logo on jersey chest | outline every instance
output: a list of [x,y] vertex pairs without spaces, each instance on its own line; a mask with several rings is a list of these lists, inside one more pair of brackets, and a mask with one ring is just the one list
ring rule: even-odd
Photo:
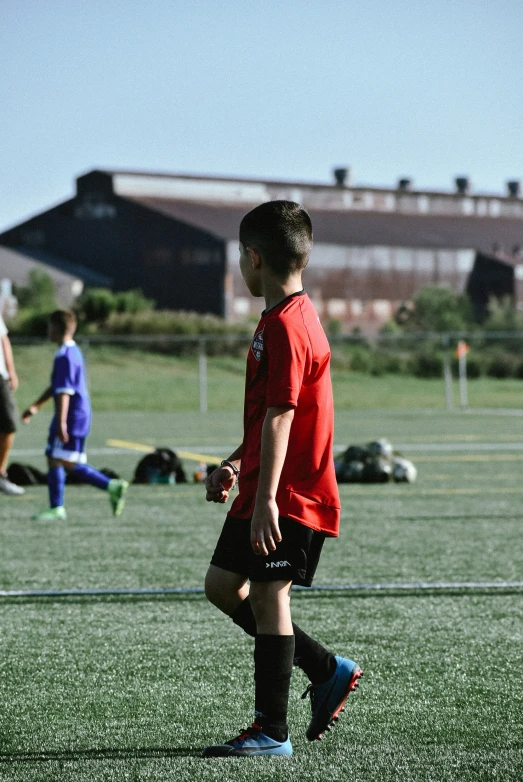
[[254,336],[254,338],[251,347],[252,352],[257,361],[260,361],[262,354],[264,346],[264,339],[263,334],[264,328]]

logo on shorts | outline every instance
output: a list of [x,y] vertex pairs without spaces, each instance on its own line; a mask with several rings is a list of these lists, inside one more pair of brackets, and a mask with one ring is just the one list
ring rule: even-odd
[[282,561],[274,562],[267,562],[266,565],[266,569],[269,568],[278,568],[287,566],[289,567],[292,565],[286,560]]
[[264,344],[263,333],[264,329],[256,334],[253,340],[251,347],[253,354],[257,361],[260,361],[263,352]]

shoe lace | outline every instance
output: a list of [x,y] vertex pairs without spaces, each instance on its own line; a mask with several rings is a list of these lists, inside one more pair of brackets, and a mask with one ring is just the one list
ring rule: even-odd
[[306,699],[309,694],[310,696],[311,704],[311,708],[314,710],[316,699],[315,684],[314,686],[311,682],[307,687],[303,694],[302,693],[301,699]]
[[262,731],[261,727],[255,723],[254,723],[243,731],[233,740],[234,742],[243,741],[251,737],[256,738],[258,734]]

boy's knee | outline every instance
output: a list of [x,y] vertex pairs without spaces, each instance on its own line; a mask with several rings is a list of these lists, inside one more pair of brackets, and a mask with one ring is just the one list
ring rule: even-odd
[[283,582],[255,582],[251,583],[250,598],[253,612],[257,618],[266,615],[271,615],[281,609],[286,609],[290,604],[290,585]]
[[207,571],[204,582],[204,590],[206,598],[214,605],[218,595],[218,591],[217,585],[211,574]]
[[227,615],[231,615],[237,607],[248,595],[248,589],[244,578],[211,565],[208,570],[205,577],[204,587],[205,595],[209,601]]
[[204,587],[205,594],[208,600],[214,605],[226,613],[229,613],[228,609],[231,597],[231,591],[227,584],[222,581],[215,573],[209,570],[205,576]]
[[66,461],[62,459],[58,459],[54,457],[48,457],[48,464],[49,468],[60,467],[64,467],[66,472],[70,472],[75,469],[76,463]]

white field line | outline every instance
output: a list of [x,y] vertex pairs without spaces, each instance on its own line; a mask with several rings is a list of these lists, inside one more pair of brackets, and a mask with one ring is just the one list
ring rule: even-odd
[[[484,582],[423,582],[401,583],[363,584],[315,585],[308,587],[294,586],[293,590],[305,593],[316,591],[335,592],[363,591],[372,592],[397,591],[441,591],[456,590],[465,592],[469,591],[491,589],[505,589],[516,590],[523,589],[523,581],[486,581]],[[182,588],[90,589],[50,590],[0,590],[0,598],[49,597],[61,598],[66,597],[109,596],[138,596],[204,594],[204,587],[188,587]]]
[[[440,452],[444,453],[467,452],[523,452],[523,442],[492,442],[434,443],[429,442],[425,443],[395,443],[394,448],[403,453],[412,452]],[[238,445],[231,443],[223,445],[213,446],[203,444],[179,445],[167,445],[175,451],[198,452],[204,455],[228,454]],[[88,454],[99,455],[128,455],[134,452],[137,448],[125,447],[105,447],[88,447]],[[19,457],[40,456],[44,455],[44,448],[14,448],[11,452],[11,457]],[[334,452],[341,452],[347,448],[348,444],[334,444]]]

